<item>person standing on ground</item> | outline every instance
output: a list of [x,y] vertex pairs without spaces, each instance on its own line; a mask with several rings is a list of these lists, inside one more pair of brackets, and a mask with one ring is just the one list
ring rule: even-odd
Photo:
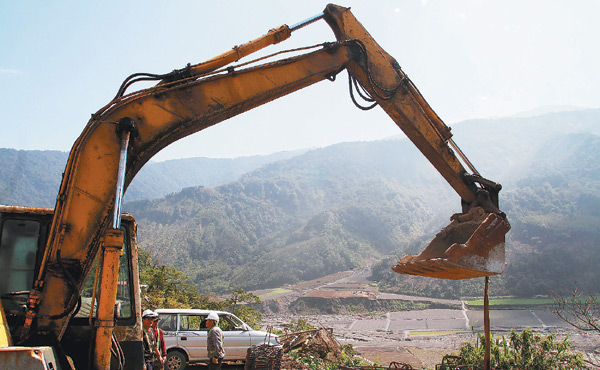
[[153,331],[156,341],[156,347],[155,358],[153,366],[153,370],[163,370],[166,359],[167,352],[166,351],[166,345],[164,337],[164,333],[162,329],[158,328],[159,316],[155,311],[155,316],[153,319],[152,327]]
[[206,325],[209,330],[207,340],[207,349],[209,360],[208,370],[220,370],[225,353],[223,346],[223,332],[218,326],[219,318],[217,312],[210,312],[206,320]]
[[148,309],[144,311],[142,315],[143,331],[144,362],[144,370],[154,370],[153,367],[156,351],[156,338],[153,331],[152,326],[153,320],[156,315],[153,311]]

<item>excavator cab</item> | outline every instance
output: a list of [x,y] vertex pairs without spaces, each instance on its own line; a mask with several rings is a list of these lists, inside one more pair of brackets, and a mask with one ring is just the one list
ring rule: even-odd
[[421,253],[417,255],[406,255],[399,260],[397,265],[392,268],[396,273],[455,280],[487,276],[501,274],[505,267],[505,234],[510,230],[510,226],[503,212],[499,211],[497,201],[497,193],[501,188],[500,184],[487,185],[486,189],[482,189],[477,192],[477,201],[460,214],[454,214],[451,218],[451,223],[440,231]]
[[[57,347],[50,350],[46,343],[47,337],[35,333],[25,342],[21,342],[21,331],[26,320],[27,298],[34,283],[35,275],[39,270],[49,232],[53,214],[52,209],[0,205],[0,323],[0,369],[6,369],[1,365],[14,363],[23,364],[23,369],[72,369],[67,363],[71,362],[79,369],[90,368],[90,346],[94,339],[94,332],[97,325],[99,287],[102,283],[95,272],[98,267],[99,254],[95,259],[92,270],[82,282],[81,290],[77,294],[74,306],[64,306],[60,300],[52,301],[52,306],[62,311],[71,318],[58,345],[53,339],[52,345]],[[124,369],[137,369],[133,364],[143,364],[143,351],[141,337],[141,311],[139,273],[137,258],[136,224],[134,218],[128,214],[122,214],[122,229],[125,235],[123,242],[123,253],[119,256],[118,275],[118,283],[116,289],[114,334],[119,343],[114,345],[114,361],[119,362],[126,358],[129,363]],[[77,266],[72,259],[64,259],[50,268],[53,273],[64,278],[77,272]]]

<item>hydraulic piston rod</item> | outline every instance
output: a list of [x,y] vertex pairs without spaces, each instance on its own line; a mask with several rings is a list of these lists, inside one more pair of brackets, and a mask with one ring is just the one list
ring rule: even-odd
[[94,353],[94,369],[102,370],[110,368],[111,351],[113,333],[117,290],[119,263],[123,248],[124,233],[121,229],[121,208],[124,190],[127,155],[132,130],[134,129],[133,120],[127,117],[120,120],[117,129],[117,133],[120,137],[119,167],[118,168],[112,228],[106,231],[102,248],[102,262],[99,298],[96,325],[96,336],[95,341],[96,349]]

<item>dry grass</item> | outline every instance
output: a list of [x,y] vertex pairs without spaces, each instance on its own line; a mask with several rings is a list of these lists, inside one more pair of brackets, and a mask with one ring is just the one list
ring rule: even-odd
[[441,363],[444,356],[450,354],[448,350],[434,349],[409,348],[408,351],[421,361],[425,369],[435,369],[436,365]]

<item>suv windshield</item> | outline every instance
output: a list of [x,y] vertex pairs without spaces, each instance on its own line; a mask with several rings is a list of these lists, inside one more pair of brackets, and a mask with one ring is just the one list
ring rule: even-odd
[[244,329],[243,328],[243,324],[237,317],[226,315],[219,315],[220,318],[219,325],[223,331],[240,330]]

